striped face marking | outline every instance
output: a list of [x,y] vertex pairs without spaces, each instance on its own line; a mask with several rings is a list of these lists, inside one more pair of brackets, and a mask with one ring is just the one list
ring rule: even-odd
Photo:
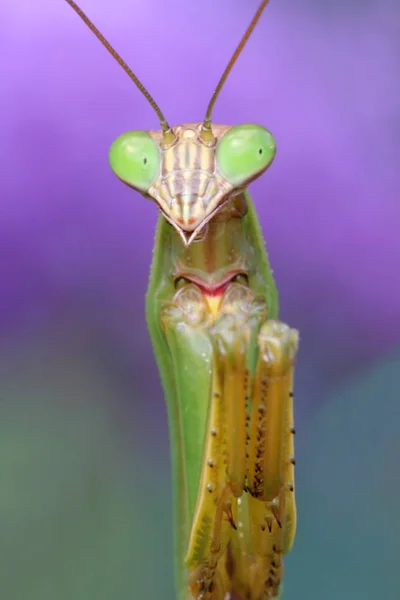
[[157,142],[161,149],[161,167],[159,176],[149,188],[148,195],[156,201],[166,219],[175,227],[188,244],[194,239],[203,227],[232,195],[236,191],[234,185],[228,182],[219,171],[216,159],[216,149],[218,141],[231,126],[212,126],[215,139],[211,144],[204,141],[200,135],[202,123],[179,125],[173,129],[177,140],[170,146],[163,149],[163,140],[161,132],[149,132],[152,138]]

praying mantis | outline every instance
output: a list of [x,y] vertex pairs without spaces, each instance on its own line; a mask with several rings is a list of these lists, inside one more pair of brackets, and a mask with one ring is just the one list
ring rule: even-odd
[[227,66],[213,94],[203,121],[171,127],[151,95],[124,61],[73,0],[66,0],[132,79],[157,114],[161,130],[130,131],[115,139],[109,153],[110,166],[120,180],[157,204],[159,212],[146,306],[148,327],[166,399],[173,469],[175,555],[175,575],[178,600],[226,600],[232,597],[255,600],[279,597],[282,591],[283,558],[293,545],[296,526],[294,471],[293,376],[299,333],[278,320],[278,297],[258,220],[247,186],[267,170],[275,155],[276,145],[270,132],[257,124],[226,126],[211,123],[213,106],[226,79],[269,1],[263,0]]

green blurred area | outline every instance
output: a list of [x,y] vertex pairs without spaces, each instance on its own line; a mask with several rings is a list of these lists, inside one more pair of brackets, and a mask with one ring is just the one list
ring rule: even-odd
[[98,600],[148,598],[173,598],[171,510],[167,448],[159,444],[159,460],[153,460],[154,434],[137,415],[130,418],[119,398],[111,374],[100,370],[94,349],[83,348],[78,337],[75,342],[60,345],[51,340],[27,350],[23,358],[17,353],[1,357],[0,418],[0,600]]
[[[1,357],[0,416],[0,600],[127,600],[143,598],[173,600],[171,509],[166,415],[164,433],[159,439],[157,423],[140,413],[141,402],[135,402],[135,390],[125,390],[130,396],[130,407],[108,370],[98,358],[97,350],[71,335],[65,340],[45,339],[26,349],[24,357],[10,348]],[[400,578],[396,563],[400,554],[399,467],[400,444],[398,431],[400,414],[397,378],[400,359],[392,356],[337,391],[297,435],[297,461],[298,533],[293,551],[287,560],[285,600],[370,600],[400,598]],[[155,366],[150,367],[149,376],[156,377]]]
[[320,408],[298,440],[296,473],[298,506],[298,533],[293,550],[287,561],[287,600],[394,600],[400,598],[400,574],[398,566],[400,555],[400,437],[399,433],[400,413],[399,380],[400,358],[398,353],[371,367],[329,398],[328,403]]

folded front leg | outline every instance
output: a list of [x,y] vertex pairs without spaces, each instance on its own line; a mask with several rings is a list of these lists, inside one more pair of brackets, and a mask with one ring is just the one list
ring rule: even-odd
[[229,556],[227,550],[233,536],[237,536],[237,501],[242,495],[246,486],[248,419],[250,388],[249,349],[266,314],[265,302],[256,299],[249,289],[239,284],[231,284],[222,301],[216,321],[209,331],[213,346],[212,373],[212,383],[209,401],[210,405],[203,459],[203,464],[191,536],[186,561],[190,574],[190,588],[193,597],[200,600],[222,600],[232,587],[231,577],[229,573]]
[[292,381],[298,334],[279,321],[267,320],[267,308],[264,299],[256,296],[246,285],[231,282],[216,309],[211,310],[206,295],[193,284],[185,285],[163,309],[162,321],[165,338],[171,357],[171,365],[176,384],[177,399],[175,420],[179,423],[176,439],[180,440],[181,482],[179,486],[185,499],[180,506],[189,508],[181,511],[177,525],[186,533],[182,537],[187,586],[190,597],[196,600],[222,600],[234,590],[247,600],[262,600],[279,595],[283,576],[283,554],[290,549],[294,537],[296,518],[294,499]]
[[247,496],[239,510],[247,524],[241,540],[233,542],[237,548],[234,555],[239,558],[235,577],[235,589],[250,600],[259,600],[279,596],[283,575],[283,555],[291,548],[295,534],[296,514],[294,494],[293,417],[293,373],[298,341],[298,333],[282,323],[277,321],[268,321],[261,327],[258,339],[258,357],[252,389],[250,427],[248,446]]

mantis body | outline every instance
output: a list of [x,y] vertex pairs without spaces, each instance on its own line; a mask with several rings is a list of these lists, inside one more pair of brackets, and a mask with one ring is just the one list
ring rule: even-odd
[[167,402],[173,469],[176,587],[179,600],[223,600],[233,595],[249,600],[279,597],[283,578],[283,555],[292,548],[296,525],[294,490],[293,409],[293,371],[298,339],[297,332],[278,320],[278,297],[253,203],[245,188],[268,168],[275,155],[275,142],[270,132],[258,125],[221,126],[210,123],[213,104],[229,72],[269,0],[263,1],[221,78],[202,122],[170,127],[154,100],[113,48],[72,0],[66,0],[125,69],[156,111],[162,129],[158,131],[131,131],[121,136],[112,144],[109,157],[112,169],[121,180],[157,203],[160,210],[146,306],[148,326]]

